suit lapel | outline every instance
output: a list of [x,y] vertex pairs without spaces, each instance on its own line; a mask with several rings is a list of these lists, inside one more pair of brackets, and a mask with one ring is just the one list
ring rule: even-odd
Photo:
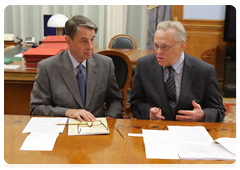
[[195,72],[194,65],[190,60],[190,59],[186,53],[185,55],[184,64],[183,68],[181,84],[179,98],[178,103],[175,110],[177,115],[177,111],[181,109],[181,107],[185,101],[185,100],[187,97],[191,88],[191,87]]
[[[93,57],[93,56],[87,60],[87,69],[86,86],[86,92],[87,90],[86,97],[86,107],[87,109],[89,105],[92,97],[93,95],[94,90],[96,86],[96,82],[98,70],[97,64]],[[93,55],[95,55],[94,53]]]
[[171,112],[170,111],[168,104],[168,100],[166,95],[164,82],[163,71],[163,67],[159,65],[155,57],[153,60],[152,71],[153,78],[152,79],[153,83],[156,87],[158,93],[160,97],[161,98],[157,99],[162,110],[165,114],[166,119],[170,119],[170,115],[166,114]]
[[72,63],[69,56],[68,57],[67,49],[62,56],[61,60],[59,61],[60,63],[60,71],[63,78],[70,92],[71,92],[75,99],[79,104],[83,109],[83,106],[80,94],[76,80],[76,78],[74,74],[74,70],[72,64]]

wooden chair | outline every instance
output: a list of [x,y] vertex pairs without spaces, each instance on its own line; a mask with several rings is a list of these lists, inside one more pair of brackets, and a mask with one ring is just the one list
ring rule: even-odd
[[[118,35],[117,35],[113,37],[112,38],[109,43],[109,48],[112,49],[134,49],[124,54],[128,55],[134,52],[137,48],[137,44],[134,38],[129,35],[125,34],[120,34]],[[130,100],[131,92],[131,90],[130,90],[132,86],[133,79],[135,71],[135,69],[132,69],[132,77],[130,83],[129,89],[127,93],[128,93],[128,101]],[[127,106],[127,108],[130,108],[130,102]]]
[[102,51],[99,51],[98,54],[104,55],[109,57],[112,58],[115,68],[115,70],[116,80],[119,86],[121,92],[124,99],[124,113],[122,114],[124,118],[130,118],[126,115],[127,105],[127,91],[130,85],[130,82],[132,78],[132,68],[131,63],[129,59],[125,54],[118,51],[112,50],[106,50]]

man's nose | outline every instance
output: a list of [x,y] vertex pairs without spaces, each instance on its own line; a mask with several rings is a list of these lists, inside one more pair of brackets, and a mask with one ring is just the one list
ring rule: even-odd
[[157,54],[159,54],[163,53],[163,51],[160,46],[156,51]]
[[93,48],[94,44],[94,41],[90,40],[89,40],[87,44],[88,49],[89,48]]

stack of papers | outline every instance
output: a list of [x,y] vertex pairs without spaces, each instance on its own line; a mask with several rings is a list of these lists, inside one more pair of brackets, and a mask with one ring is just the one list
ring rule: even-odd
[[143,131],[143,136],[145,147],[146,157],[149,159],[179,159],[177,151],[170,134],[169,131],[165,130],[144,130],[143,128],[142,133]]
[[22,133],[30,133],[30,135],[26,137],[26,138],[20,150],[42,151],[52,151],[59,133],[63,133],[64,127],[66,126],[62,125],[58,125],[56,124],[62,123],[66,123],[66,122],[68,118],[41,118],[33,117],[29,122],[25,128]]
[[180,159],[209,160],[236,160],[236,138],[219,138],[216,143],[203,126],[168,126],[168,130],[143,130],[143,136],[145,147],[146,157],[150,159],[177,159],[182,158]]

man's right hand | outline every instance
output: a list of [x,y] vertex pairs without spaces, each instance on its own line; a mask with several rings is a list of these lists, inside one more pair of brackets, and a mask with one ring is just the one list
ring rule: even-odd
[[160,108],[154,107],[150,109],[150,113],[149,118],[151,120],[162,120],[166,118],[162,116],[162,112]]
[[93,114],[89,112],[84,109],[68,109],[67,111],[66,109],[65,116],[72,118],[76,118],[81,122],[85,120],[85,121],[90,122],[94,122],[96,119]]

